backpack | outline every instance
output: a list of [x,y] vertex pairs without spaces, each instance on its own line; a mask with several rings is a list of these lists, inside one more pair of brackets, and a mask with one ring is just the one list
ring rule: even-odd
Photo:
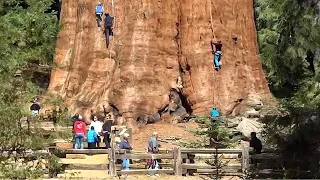
[[96,8],[96,14],[102,14],[103,12],[103,7],[101,5],[97,5]]
[[105,27],[111,27],[113,23],[113,17],[109,16],[105,17],[104,21]]

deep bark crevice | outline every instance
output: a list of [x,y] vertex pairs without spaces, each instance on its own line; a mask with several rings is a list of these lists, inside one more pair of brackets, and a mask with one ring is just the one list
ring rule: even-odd
[[178,93],[182,103],[182,105],[186,110],[189,115],[193,114],[192,113],[192,109],[191,105],[190,105],[188,100],[186,96],[185,97],[181,91],[179,92]]

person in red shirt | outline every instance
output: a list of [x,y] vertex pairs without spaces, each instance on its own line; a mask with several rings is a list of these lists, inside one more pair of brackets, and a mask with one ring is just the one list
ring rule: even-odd
[[75,149],[84,149],[84,138],[86,135],[86,124],[82,119],[78,119],[74,122],[74,126],[73,129],[74,127],[75,139]]

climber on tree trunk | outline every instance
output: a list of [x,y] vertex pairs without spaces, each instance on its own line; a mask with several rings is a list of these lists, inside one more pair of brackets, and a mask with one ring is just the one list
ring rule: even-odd
[[98,27],[101,27],[102,17],[104,10],[102,5],[101,2],[98,2],[98,5],[97,5],[95,10],[97,25],[98,23]]
[[109,16],[109,13],[107,13],[105,14],[104,25],[104,32],[106,39],[106,47],[108,48],[110,40],[109,42],[109,36],[113,36],[112,25],[113,27],[113,17]]
[[221,64],[222,48],[222,44],[220,40],[218,41],[216,42],[218,43],[215,43],[211,42],[212,47],[213,49],[212,53],[214,54],[213,62],[216,70],[218,71],[218,69],[221,69]]

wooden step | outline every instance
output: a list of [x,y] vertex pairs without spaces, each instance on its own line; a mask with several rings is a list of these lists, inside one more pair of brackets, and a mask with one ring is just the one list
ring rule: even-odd
[[61,158],[60,161],[61,164],[108,164],[109,162],[107,155],[101,154],[103,155],[98,155],[86,156],[86,159],[71,159]]
[[108,165],[106,164],[66,164],[65,166],[65,170],[75,170],[73,169],[82,170],[108,170]]
[[68,149],[63,151],[67,154],[85,154],[89,155],[104,154],[108,154],[109,150],[107,149]]
[[66,159],[86,159],[87,155],[85,154],[66,154]]
[[67,170],[62,174],[58,174],[58,178],[67,178],[65,179],[73,178],[90,179],[108,179],[110,177],[107,170]]
[[138,170],[122,170],[117,172],[118,175],[124,175],[128,174],[126,175],[139,174],[148,174],[146,173],[151,174],[174,174],[174,170],[172,169],[161,169],[157,170],[153,169],[140,169]]
[[[59,142],[55,143],[55,146],[60,149],[73,149],[73,142]],[[100,148],[104,148],[105,147],[105,143],[101,142],[100,144]],[[88,146],[87,142],[84,142],[84,148],[87,148]]]
[[[146,163],[138,163],[136,164],[130,164],[130,169],[134,169],[136,170],[141,169],[145,169],[146,167]],[[163,168],[173,168],[174,164],[173,166],[173,163],[159,163],[159,165]],[[116,166],[117,170],[121,170],[122,169],[122,165],[120,164],[116,164]]]

